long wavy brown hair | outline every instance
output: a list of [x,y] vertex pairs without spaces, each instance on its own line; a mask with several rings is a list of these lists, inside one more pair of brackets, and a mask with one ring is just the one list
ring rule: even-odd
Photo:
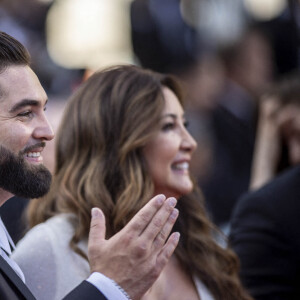
[[[143,154],[143,149],[147,142],[159,131],[161,115],[164,105],[163,86],[171,89],[182,104],[182,94],[177,80],[170,76],[156,73],[133,66],[119,66],[96,73],[84,83],[69,101],[57,136],[56,153],[56,167],[50,192],[42,201],[37,199],[31,202],[28,213],[31,227],[42,222],[59,213],[69,212],[77,216],[77,224],[70,245],[78,254],[84,255],[76,245],[81,240],[87,238],[89,231],[91,207],[101,207],[106,217],[108,238],[123,228],[142,206],[153,196],[154,188]],[[238,276],[238,260],[231,250],[220,247],[216,242],[214,236],[216,230],[206,215],[203,198],[198,188],[195,187],[192,193],[179,199],[177,206],[180,212],[176,227],[181,233],[181,240],[175,253],[186,273],[197,275],[218,300],[235,300],[251,299],[241,286]]]

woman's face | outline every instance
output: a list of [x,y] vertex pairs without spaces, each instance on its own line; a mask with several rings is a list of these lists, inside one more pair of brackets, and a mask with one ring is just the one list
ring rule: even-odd
[[150,174],[153,180],[155,189],[155,194],[165,194],[167,197],[172,196],[178,198],[183,195],[190,193],[193,188],[193,184],[190,178],[189,167],[191,156],[197,145],[195,141],[187,131],[186,126],[183,109],[178,99],[172,91],[168,88],[163,88],[163,92],[165,100],[165,106],[161,118],[161,124],[159,132],[147,143],[144,149],[144,154]]

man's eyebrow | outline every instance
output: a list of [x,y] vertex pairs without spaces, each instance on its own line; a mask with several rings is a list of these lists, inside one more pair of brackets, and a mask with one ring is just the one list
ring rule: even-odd
[[[24,99],[14,105],[9,111],[9,113],[14,113],[18,111],[24,107],[29,106],[33,106],[37,107],[41,105],[41,102],[36,100],[28,99]],[[48,100],[46,100],[45,105],[47,104]]]

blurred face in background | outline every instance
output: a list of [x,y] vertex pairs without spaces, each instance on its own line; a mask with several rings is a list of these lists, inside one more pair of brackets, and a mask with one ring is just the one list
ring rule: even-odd
[[224,82],[224,69],[222,64],[218,57],[217,57],[212,54],[210,55],[206,54],[196,64],[196,62],[182,78],[185,85],[185,90],[187,93],[186,97],[188,101],[189,108],[192,110],[198,110],[203,112],[210,111],[216,107],[217,103],[217,98],[222,90]]
[[186,122],[183,109],[176,95],[169,88],[164,88],[163,92],[165,100],[165,106],[161,118],[161,124],[159,132],[148,142],[144,149],[144,154],[150,174],[153,180],[155,189],[155,194],[165,194],[167,197],[172,196],[178,198],[183,195],[190,193],[194,187],[191,179],[189,170],[191,157],[197,145],[195,141],[186,129]]
[[268,41],[260,32],[254,30],[246,34],[243,38],[243,40],[239,48],[235,62],[235,77],[242,86],[248,90],[252,95],[257,95],[265,89],[267,85],[271,82],[273,74],[273,68],[274,68],[272,59],[273,55],[271,47]]

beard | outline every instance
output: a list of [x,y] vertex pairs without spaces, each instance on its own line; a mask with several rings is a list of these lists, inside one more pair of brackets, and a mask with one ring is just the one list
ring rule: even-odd
[[0,188],[22,198],[28,198],[28,199],[41,197],[46,194],[49,190],[51,182],[51,174],[49,170],[42,164],[38,165],[34,165],[29,163],[24,159],[23,155],[17,155],[5,147],[0,145]]

